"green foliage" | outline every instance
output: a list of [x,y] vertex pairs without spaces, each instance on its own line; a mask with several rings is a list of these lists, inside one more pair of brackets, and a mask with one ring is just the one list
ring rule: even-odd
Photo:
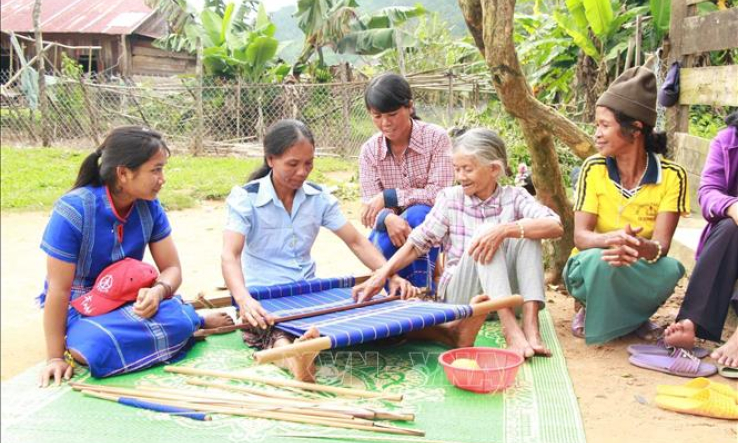
[[690,106],[690,112],[689,127],[688,134],[708,139],[714,138],[718,132],[726,127],[725,122],[725,117],[731,113],[738,111],[738,107],[714,108],[710,106],[702,105]]
[[664,35],[669,32],[670,20],[670,10],[671,0],[650,0],[649,5],[652,18],[652,25],[655,30],[659,40],[663,39]]
[[[465,73],[487,73],[488,69],[481,55],[472,40],[471,36],[460,38],[452,34],[449,24],[436,12],[420,17],[412,35],[415,42],[411,47],[403,47],[405,67],[406,72],[422,72],[436,69],[440,69],[459,64],[466,63],[473,65],[465,69]],[[367,66],[361,67],[365,74],[372,76],[376,72],[395,71],[399,69],[398,62],[397,49],[393,48],[378,54],[375,58],[378,62],[378,66]]]
[[515,18],[515,42],[519,59],[524,70],[528,81],[538,99],[552,105],[569,101],[572,94],[572,85],[574,81],[577,52],[576,46],[572,45],[569,37],[559,25],[546,14],[540,13],[536,15],[517,14]]
[[[0,147],[1,170],[0,181],[2,210],[49,210],[57,199],[70,189],[87,151],[52,148],[22,148]],[[181,156],[176,155],[170,158],[165,169],[167,182],[159,197],[163,205],[170,210],[182,209],[195,206],[202,200],[219,200],[225,198],[233,186],[245,183],[247,176],[262,163],[261,159],[220,158]],[[351,186],[331,177],[331,173],[339,171],[356,172],[356,163],[334,158],[317,158],[310,179],[329,186],[345,187],[342,195],[350,195]]]

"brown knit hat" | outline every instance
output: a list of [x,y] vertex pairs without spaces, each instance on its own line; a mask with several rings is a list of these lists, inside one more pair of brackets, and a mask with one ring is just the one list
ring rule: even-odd
[[655,74],[650,70],[643,67],[634,67],[623,72],[609,87],[601,96],[596,103],[597,106],[604,106],[640,121],[651,127],[655,127],[657,116],[656,110],[657,88]]

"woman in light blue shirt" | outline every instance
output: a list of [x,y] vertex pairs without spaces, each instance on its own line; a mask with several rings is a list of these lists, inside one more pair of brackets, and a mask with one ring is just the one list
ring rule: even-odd
[[[244,340],[250,345],[266,348],[290,344],[294,337],[277,330],[265,337],[259,333],[273,323],[273,319],[249,293],[248,286],[267,286],[315,278],[315,262],[309,254],[321,227],[326,227],[336,234],[371,271],[380,268],[386,261],[382,255],[342,214],[337,200],[318,185],[306,181],[312,169],[315,150],[313,134],[305,124],[296,120],[282,120],[271,126],[264,138],[265,163],[249,177],[249,182],[242,187],[234,187],[226,202],[228,214],[224,235],[222,257],[222,270],[226,284],[238,306],[242,320],[254,328],[244,332]],[[288,359],[287,365],[297,380],[313,380],[312,356]],[[395,275],[390,282],[390,294],[398,293],[405,297],[414,296],[416,289],[403,279]],[[317,337],[319,331],[312,329],[298,340]]]

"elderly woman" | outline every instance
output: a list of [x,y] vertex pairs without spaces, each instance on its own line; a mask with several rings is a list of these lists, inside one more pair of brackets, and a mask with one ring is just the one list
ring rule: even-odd
[[597,101],[595,142],[599,153],[585,160],[580,172],[575,205],[575,248],[565,267],[563,276],[568,291],[585,306],[575,316],[571,329],[576,336],[585,337],[587,344],[603,343],[634,331],[643,325],[650,325],[649,318],[673,292],[675,286],[684,273],[682,263],[666,256],[680,215],[687,215],[689,206],[687,175],[682,167],[659,156],[666,152],[666,135],[653,130],[656,120],[656,78],[651,71],[642,67],[636,67],[625,71]]
[[[675,324],[671,325],[665,332],[666,345],[691,349],[696,337],[719,342],[729,307],[738,313],[738,293],[735,289],[738,278],[738,112],[734,112],[725,120],[729,127],[719,132],[714,139],[703,171],[698,195],[703,216],[708,222],[697,249],[697,261]],[[738,368],[738,331],[736,331],[724,345],[716,349],[711,356],[720,364],[730,368]],[[721,370],[722,375],[730,371]]]
[[364,284],[354,288],[358,299],[367,299],[378,292],[388,277],[435,246],[443,245],[447,255],[445,270],[439,282],[439,297],[450,303],[465,303],[478,294],[483,293],[493,298],[519,293],[524,297],[522,328],[518,325],[514,312],[510,309],[499,310],[499,315],[508,348],[527,358],[536,355],[551,355],[539,334],[538,312],[544,305],[544,278],[541,239],[559,237],[564,232],[559,218],[553,211],[539,203],[523,188],[499,185],[498,181],[508,170],[505,144],[494,131],[486,129],[472,129],[455,140],[453,148],[453,166],[459,185],[441,190],[431,211],[423,223],[411,233],[406,244]]

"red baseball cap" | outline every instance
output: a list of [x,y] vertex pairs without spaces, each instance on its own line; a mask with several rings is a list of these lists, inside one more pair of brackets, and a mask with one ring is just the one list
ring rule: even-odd
[[158,270],[151,265],[131,258],[126,258],[112,264],[102,271],[98,277],[92,290],[72,301],[71,305],[85,316],[98,316],[109,312],[129,302],[136,300],[140,289],[151,287],[158,277]]

